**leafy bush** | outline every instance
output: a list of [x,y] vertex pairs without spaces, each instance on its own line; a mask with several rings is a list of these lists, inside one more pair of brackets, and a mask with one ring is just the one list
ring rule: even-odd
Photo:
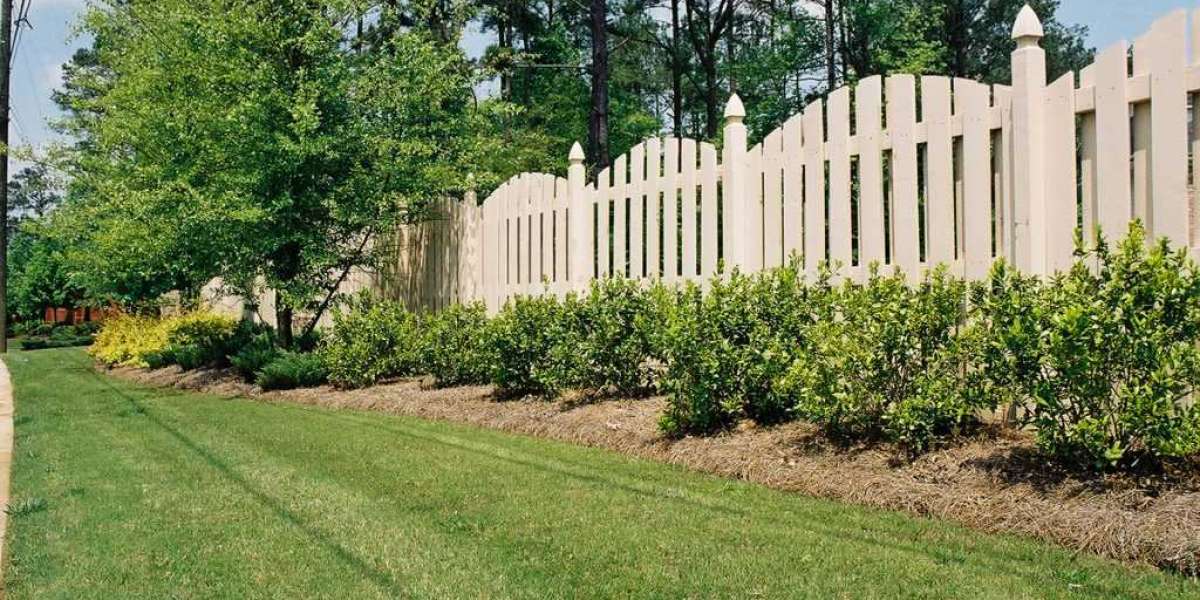
[[275,359],[264,366],[257,373],[255,381],[263,390],[275,390],[317,386],[325,383],[329,375],[322,357],[313,353],[282,352]]
[[747,277],[735,271],[728,279],[713,279],[706,294],[693,284],[684,289],[666,309],[662,351],[668,365],[663,384],[670,395],[667,409],[660,421],[660,427],[669,434],[706,433],[728,427],[744,416],[763,423],[777,423],[791,418],[791,400],[777,392],[774,381],[785,372],[795,356],[806,350],[805,332],[828,308],[829,274],[824,272],[815,285],[806,285],[797,263]]
[[486,309],[481,303],[465,305],[453,305],[438,312],[425,316],[422,320],[422,362],[424,370],[435,377],[438,385],[443,386],[466,385],[487,383],[490,375],[487,348],[487,322]]
[[492,381],[502,394],[553,394],[562,388],[569,379],[570,368],[561,349],[568,336],[569,311],[574,310],[578,303],[573,297],[562,303],[552,296],[540,297],[517,297],[509,301],[500,313],[488,325],[487,348]]
[[984,387],[1002,397],[1027,399],[1022,416],[1024,422],[1035,426],[1040,448],[1065,460],[1110,467],[1133,463],[1143,456],[1154,458],[1192,455],[1200,452],[1200,410],[1184,401],[1200,384],[1200,274],[1184,249],[1172,252],[1163,241],[1148,249],[1141,224],[1134,222],[1114,253],[1101,239],[1091,251],[1080,251],[1080,261],[1068,272],[1040,286],[1014,275],[1005,265],[996,266],[987,285],[976,287],[976,303],[980,308],[980,338],[986,351],[978,353],[978,373]]
[[195,368],[223,359],[225,345],[237,330],[237,323],[231,318],[201,311],[158,319],[150,317],[123,315],[104,321],[90,352],[98,360],[107,364],[140,367],[186,364],[185,368]]
[[832,303],[837,313],[816,323],[809,331],[810,350],[797,358],[779,384],[780,393],[794,400],[798,416],[815,423],[836,436],[863,437],[884,436],[918,449],[969,420],[973,412],[964,395],[958,393],[961,352],[957,351],[954,335],[964,316],[965,284],[940,267],[916,286],[910,286],[901,273],[881,277],[874,269],[865,285],[847,282],[833,290]]
[[236,371],[247,381],[253,381],[260,370],[280,356],[281,351],[277,346],[273,335],[268,331],[264,331],[250,337],[248,342],[235,353],[229,355],[229,361]]
[[89,352],[95,358],[105,364],[139,367],[147,367],[146,356],[162,352],[169,343],[167,333],[159,320],[154,318],[134,315],[121,315],[106,320]]
[[169,345],[179,349],[176,355],[184,357],[184,362],[194,367],[185,366],[183,362],[176,362],[186,369],[224,360],[228,342],[234,337],[239,327],[238,321],[233,318],[205,311],[198,311],[164,318],[162,322]]
[[326,363],[329,373],[329,380],[338,387],[351,388],[367,386],[387,377],[415,375],[422,364],[420,320],[400,304],[392,302],[373,302],[362,300],[353,305],[349,311],[334,312],[334,326],[323,343],[320,352]]
[[655,382],[653,332],[661,327],[662,320],[650,295],[637,281],[622,278],[610,278],[593,282],[587,295],[581,299],[568,298],[570,305],[564,312],[566,333],[564,342],[558,346],[556,363],[564,365],[568,371],[561,376],[565,385],[576,388],[609,391],[625,396],[638,395],[651,389]]

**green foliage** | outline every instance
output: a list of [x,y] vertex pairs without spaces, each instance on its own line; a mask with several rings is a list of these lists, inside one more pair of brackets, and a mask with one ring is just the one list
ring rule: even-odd
[[250,337],[248,342],[233,354],[229,355],[229,361],[235,370],[246,380],[253,381],[258,371],[279,357],[281,351],[277,346],[273,335],[269,332],[261,332]]
[[940,267],[915,286],[910,286],[902,274],[883,276],[874,271],[864,285],[848,282],[834,290],[835,317],[823,319],[809,330],[810,351],[799,357],[779,383],[782,394],[794,399],[798,415],[823,427],[833,435],[853,437],[887,437],[918,449],[967,422],[973,409],[957,393],[958,354],[954,351],[954,333],[964,319],[965,284]]
[[73,176],[67,200],[55,220],[72,266],[89,288],[130,305],[174,289],[193,299],[200,287],[218,275],[232,291],[253,296],[264,286],[276,291],[281,343],[291,344],[290,314],[337,293],[339,279],[350,269],[376,264],[373,238],[403,220],[423,218],[430,200],[462,195],[469,186],[484,191],[500,178],[479,165],[497,147],[474,104],[472,67],[458,46],[433,38],[426,29],[396,28],[365,45],[347,25],[371,9],[359,2],[293,0],[238,2],[223,0],[163,0],[151,3],[121,2],[91,6],[80,27],[96,44],[75,66],[61,99],[71,115],[64,126],[83,140],[64,161]]
[[578,301],[572,298],[562,303],[552,296],[537,297],[517,297],[510,300],[499,314],[488,325],[488,350],[492,382],[503,395],[527,394],[550,395],[562,389],[570,378],[571,366],[563,345],[569,338],[570,312],[577,309]]
[[89,352],[98,360],[106,364],[139,367],[157,367],[178,363],[186,369],[212,364],[222,360],[228,343],[238,330],[238,324],[231,318],[202,311],[161,318],[123,315],[105,320]]
[[774,381],[785,372],[795,356],[805,349],[805,331],[828,307],[829,286],[827,273],[813,286],[806,286],[797,264],[748,276],[735,272],[728,278],[713,278],[706,294],[695,286],[688,286],[667,311],[664,344],[667,368],[663,384],[671,396],[660,426],[670,434],[711,432],[731,426],[738,418],[748,417],[764,423],[776,423],[791,418],[791,400],[776,389]]
[[74,308],[83,304],[87,295],[85,291],[70,274],[70,266],[65,258],[65,246],[51,235],[42,221],[26,221],[12,235],[8,248],[9,282],[7,301],[11,315],[33,321],[40,320],[46,308]]
[[423,364],[420,323],[418,317],[398,303],[385,301],[375,302],[359,302],[348,311],[335,311],[334,324],[319,352],[326,362],[330,382],[339,387],[355,388],[374,384],[383,378],[416,375]]
[[1101,240],[1068,272],[1039,287],[1011,273],[1005,265],[996,266],[988,283],[975,291],[985,329],[978,334],[986,351],[980,353],[978,367],[983,386],[1008,399],[1026,398],[1022,419],[1036,428],[1038,443],[1047,452],[1064,459],[1110,467],[1137,462],[1142,457],[1174,457],[1200,454],[1200,411],[1186,401],[1200,383],[1200,273],[1183,248],[1172,252],[1163,240],[1148,249],[1142,224],[1134,223],[1114,252]]
[[255,381],[263,390],[271,390],[290,389],[304,387],[314,387],[326,383],[329,375],[322,357],[313,353],[285,352],[281,353],[273,360],[261,368],[256,374]]
[[456,304],[422,317],[422,355],[421,360],[424,370],[434,376],[439,386],[470,385],[488,383],[490,373],[488,358],[486,308],[481,304],[475,303],[467,305]]
[[569,298],[570,307],[563,312],[572,320],[565,324],[567,335],[558,347],[556,363],[566,365],[565,384],[570,387],[608,392],[623,396],[634,396],[646,393],[654,387],[658,357],[654,354],[653,337],[662,324],[661,316],[656,311],[650,295],[638,281],[622,278],[610,278],[593,282],[587,295],[580,299]]

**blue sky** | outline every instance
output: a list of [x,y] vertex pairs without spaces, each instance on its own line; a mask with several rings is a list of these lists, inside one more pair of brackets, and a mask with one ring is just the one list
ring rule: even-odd
[[[34,29],[24,31],[15,59],[12,82],[13,102],[13,122],[11,137],[13,143],[39,147],[54,138],[47,122],[59,114],[50,98],[51,91],[61,82],[61,65],[69,59],[75,48],[83,44],[82,40],[73,34],[73,23],[88,0],[32,0],[29,17]],[[1197,6],[1197,0],[1062,0],[1060,14],[1062,21],[1085,24],[1090,28],[1089,43],[1099,49],[1120,39],[1131,39],[1146,31],[1154,19],[1176,8]],[[465,44],[474,55],[487,41],[476,33],[469,35]]]

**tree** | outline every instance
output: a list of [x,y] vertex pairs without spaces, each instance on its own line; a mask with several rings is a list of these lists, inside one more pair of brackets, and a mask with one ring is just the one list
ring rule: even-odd
[[350,38],[350,24],[360,16],[358,3],[329,0],[162,0],[157,2],[102,6],[89,11],[83,27],[102,41],[95,60],[111,75],[93,97],[79,96],[77,115],[99,115],[93,120],[78,118],[70,124],[85,130],[91,145],[73,156],[74,191],[61,229],[74,238],[71,255],[95,282],[120,282],[124,299],[151,298],[166,286],[192,296],[214,276],[239,293],[255,296],[262,286],[274,291],[280,339],[290,345],[297,310],[325,310],[349,270],[372,265],[377,257],[374,241],[402,220],[421,218],[431,199],[464,193],[471,172],[485,188],[494,177],[477,171],[477,158],[494,150],[479,133],[483,117],[472,110],[472,74],[460,50],[422,29],[374,31],[369,45]]
[[22,221],[29,219],[40,219],[61,202],[62,198],[60,186],[45,164],[37,163],[19,170],[9,182],[9,235],[13,235]]

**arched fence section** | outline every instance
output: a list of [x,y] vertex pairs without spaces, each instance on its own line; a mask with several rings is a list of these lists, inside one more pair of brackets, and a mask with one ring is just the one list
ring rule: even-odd
[[1193,190],[1200,144],[1192,108],[1200,88],[1200,14],[1180,10],[1163,17],[1129,47],[1124,41],[1101,51],[1089,67],[1047,83],[1041,24],[1027,6],[1013,25],[1012,85],[1002,86],[937,76],[871,76],[814,102],[749,148],[742,104],[735,94],[727,106],[722,148],[686,137],[644,140],[586,183],[582,148],[572,147],[567,178],[531,172],[513,177],[483,200],[443,204],[435,221],[405,228],[397,261],[406,275],[393,295],[413,306],[437,308],[451,302],[481,300],[495,311],[511,296],[576,291],[597,277],[620,276],[668,281],[706,280],[718,272],[718,265],[750,271],[782,265],[794,255],[811,274],[823,260],[838,265],[838,276],[862,279],[872,262],[916,276],[938,263],[969,279],[983,278],[995,259],[1002,257],[1029,273],[1050,274],[1071,264],[1075,228],[1100,229],[1110,238],[1123,234],[1131,218],[1142,218],[1152,236],[1195,249],[1200,241]]

